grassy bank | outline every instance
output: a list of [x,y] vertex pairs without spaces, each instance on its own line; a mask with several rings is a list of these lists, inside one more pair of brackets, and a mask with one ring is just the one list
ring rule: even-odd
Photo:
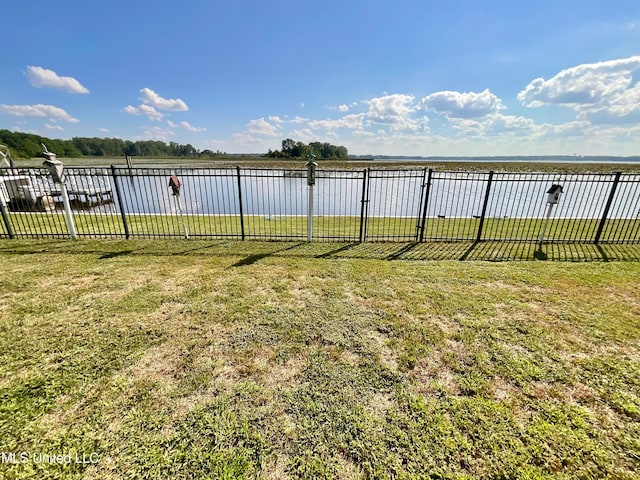
[[378,244],[356,246],[236,242],[122,241],[0,241],[0,452],[86,455],[87,463],[38,463],[28,456],[26,463],[0,463],[1,478],[479,478],[636,478],[640,467],[640,262],[579,263],[415,261],[406,246]]
[[[307,216],[268,215],[199,215],[150,215],[130,214],[126,215],[127,229],[120,214],[85,211],[73,213],[74,223],[78,235],[88,237],[125,237],[128,230],[130,238],[175,237],[184,237],[185,233],[192,238],[267,239],[307,239]],[[362,224],[359,216],[314,216],[313,233],[315,238],[322,241],[415,241],[421,237],[417,219],[402,217],[398,218],[370,217]],[[51,236],[67,237],[69,233],[63,212],[58,210],[53,212],[9,212],[7,216],[13,235],[19,238]],[[492,218],[485,219],[482,225],[481,240],[537,241],[545,221],[537,218]],[[480,218],[439,218],[427,217],[422,235],[423,239],[429,241],[443,241],[476,240],[480,227]],[[590,243],[596,238],[600,219],[550,219],[545,230],[545,240],[552,241]],[[608,219],[601,233],[601,241],[618,241],[639,242],[638,231],[640,219]],[[8,236],[6,225],[0,221],[0,236]]]

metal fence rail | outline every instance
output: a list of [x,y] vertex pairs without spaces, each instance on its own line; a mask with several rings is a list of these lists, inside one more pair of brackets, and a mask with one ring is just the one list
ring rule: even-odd
[[[362,170],[318,170],[313,197],[313,240],[358,242],[373,241],[501,241],[538,242],[544,225],[544,241],[552,243],[640,243],[640,174],[571,174],[468,172],[452,172],[427,169],[366,169]],[[71,235],[67,217],[74,223],[75,236],[91,238],[213,238],[283,240],[303,240],[307,238],[307,221],[309,202],[305,169],[183,168],[112,168],[65,168],[65,182],[71,212],[65,217],[61,185],[55,183],[45,168],[0,169],[0,238],[67,238]],[[562,185],[563,193],[547,219],[547,191],[552,184]],[[168,185],[173,174],[180,180],[179,196]]]

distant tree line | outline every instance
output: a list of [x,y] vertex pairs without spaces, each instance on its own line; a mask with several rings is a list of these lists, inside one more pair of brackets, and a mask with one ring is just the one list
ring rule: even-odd
[[190,144],[183,145],[173,142],[167,143],[160,141],[147,140],[137,141],[122,140],[117,138],[95,138],[75,137],[70,140],[51,139],[33,134],[0,130],[0,144],[6,145],[14,158],[31,158],[40,156],[42,151],[41,143],[45,144],[49,150],[55,153],[60,157],[65,157],[69,158],[87,156],[98,156],[114,157],[126,155],[133,156],[164,157],[205,157],[224,156],[225,152],[206,150],[199,151]]
[[273,151],[270,148],[266,156],[272,158],[307,158],[311,151],[318,159],[348,159],[349,157],[347,148],[343,146],[336,146],[328,143],[314,142],[307,144],[297,141],[288,138],[282,141],[282,149]]

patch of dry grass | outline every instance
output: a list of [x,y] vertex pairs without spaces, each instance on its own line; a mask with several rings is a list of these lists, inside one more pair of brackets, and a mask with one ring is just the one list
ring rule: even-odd
[[390,478],[443,477],[450,478],[634,478],[640,467],[640,288],[638,263],[464,262],[332,257],[323,254],[336,246],[300,245],[299,249],[273,244],[224,242],[13,242],[2,245],[0,269],[0,452],[98,453],[97,464],[0,464],[0,477],[9,478]]

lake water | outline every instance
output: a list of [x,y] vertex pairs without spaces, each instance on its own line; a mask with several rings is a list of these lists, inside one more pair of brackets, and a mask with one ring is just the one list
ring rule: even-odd
[[[306,215],[308,194],[304,170],[241,170],[240,179],[235,169],[177,169],[177,174],[182,184],[180,198],[183,214],[236,215],[240,213],[240,194],[243,214],[273,217],[288,215]],[[366,180],[363,171],[323,171],[319,171],[314,189],[314,214],[329,216],[360,216],[364,205],[368,217],[416,217],[422,214],[427,191],[426,170],[381,170],[368,172]],[[613,184],[614,175],[572,175],[495,173],[492,180],[485,211],[486,217],[509,218],[539,218],[545,216],[547,191],[553,183],[562,185],[564,191],[553,214],[557,218],[601,218]],[[426,213],[428,217],[477,217],[482,214],[489,177],[488,173],[434,172],[430,183]],[[135,169],[132,176],[123,175],[127,169],[122,169],[117,181],[126,213],[165,214],[178,212],[178,205],[168,186],[170,171]],[[610,208],[609,218],[637,218],[640,212],[640,175],[622,175]],[[111,208],[118,210],[117,201]]]

